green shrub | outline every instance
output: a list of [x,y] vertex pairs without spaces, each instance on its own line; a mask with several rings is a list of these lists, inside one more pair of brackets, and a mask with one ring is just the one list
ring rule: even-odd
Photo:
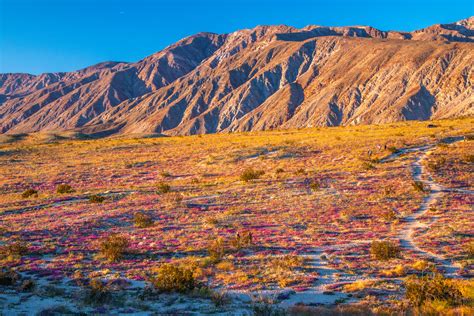
[[245,182],[248,182],[252,180],[259,179],[265,172],[261,170],[255,170],[251,168],[247,168],[249,169],[244,170],[240,177],[241,180]]
[[158,270],[156,275],[151,277],[150,280],[153,285],[157,289],[162,292],[174,292],[185,293],[190,291],[195,288],[196,284],[193,274],[193,270],[170,264],[163,264]]
[[28,188],[30,189],[25,190],[22,194],[22,198],[36,197],[38,197],[38,191],[34,189]]
[[171,190],[171,186],[165,183],[161,182],[157,184],[157,192],[161,194],[169,193]]
[[458,287],[451,280],[446,278],[440,274],[435,274],[433,275],[427,275],[419,277],[417,276],[411,276],[405,280],[406,297],[414,306],[420,306],[427,301],[444,301],[451,305],[456,305],[462,303],[462,294]]
[[149,227],[153,225],[154,224],[153,220],[151,216],[147,214],[138,212],[140,213],[135,213],[134,218],[134,224],[136,227],[143,228]]
[[400,250],[399,246],[392,243],[388,241],[373,241],[371,244],[370,252],[372,256],[378,260],[389,260],[389,259],[398,257],[400,254]]
[[105,197],[104,196],[96,195],[92,195],[89,197],[89,201],[92,203],[101,203],[105,201]]
[[112,234],[105,238],[100,241],[100,253],[102,257],[111,262],[117,261],[123,257],[127,250],[129,243],[127,239],[123,236],[116,234]]
[[57,186],[56,191],[57,193],[62,194],[69,193],[73,193],[74,191],[74,190],[71,185],[65,184],[61,184]]

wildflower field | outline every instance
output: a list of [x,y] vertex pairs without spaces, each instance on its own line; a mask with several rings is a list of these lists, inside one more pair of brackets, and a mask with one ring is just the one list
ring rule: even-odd
[[[36,312],[126,314],[176,313],[255,314],[275,313],[304,314],[384,312],[395,313],[415,309],[419,312],[473,314],[474,272],[474,182],[474,119],[464,119],[428,122],[405,122],[393,124],[177,137],[142,135],[97,139],[89,139],[70,133],[0,136],[0,315]],[[444,290],[419,302],[419,282],[442,284]]]

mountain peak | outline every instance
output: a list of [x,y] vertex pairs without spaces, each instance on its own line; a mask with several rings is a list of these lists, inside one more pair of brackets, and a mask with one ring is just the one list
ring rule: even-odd
[[314,126],[380,123],[402,120],[454,117],[474,114],[474,93],[471,73],[474,64],[473,17],[455,23],[434,25],[414,32],[383,31],[364,25],[337,27],[309,25],[300,29],[284,25],[263,25],[226,34],[203,32],[189,36],[135,63],[104,62],[72,72],[42,74],[37,76],[22,74],[0,74],[0,133],[18,133],[48,130],[74,130],[101,134],[151,132],[170,134],[189,134],[257,130]]

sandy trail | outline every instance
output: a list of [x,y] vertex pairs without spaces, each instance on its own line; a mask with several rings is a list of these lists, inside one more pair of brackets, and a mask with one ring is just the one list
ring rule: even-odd
[[[447,276],[455,276],[459,268],[453,265],[451,261],[440,255],[421,248],[417,244],[414,239],[417,229],[424,228],[428,228],[427,224],[422,223],[420,219],[425,216],[432,206],[436,204],[439,199],[447,192],[458,192],[472,194],[473,192],[469,190],[459,189],[448,189],[434,181],[428,170],[424,167],[423,162],[436,148],[436,144],[403,149],[383,160],[383,162],[390,161],[406,153],[415,153],[416,157],[411,166],[413,180],[423,183],[424,188],[427,194],[424,198],[420,206],[417,211],[402,220],[407,224],[399,231],[398,236],[402,247],[409,250],[418,255],[426,258],[432,261],[439,265]],[[446,144],[451,144],[463,140],[463,137],[450,137],[441,141]]]

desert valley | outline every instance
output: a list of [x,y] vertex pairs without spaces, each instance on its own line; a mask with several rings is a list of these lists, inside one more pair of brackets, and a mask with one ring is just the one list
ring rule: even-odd
[[36,75],[8,73],[0,75],[0,315],[182,315],[474,315],[474,92],[473,87],[474,43],[474,17],[454,23],[436,25],[412,32],[381,31],[371,27],[261,26],[228,34],[201,33],[184,39],[136,63],[106,62],[77,71]]

